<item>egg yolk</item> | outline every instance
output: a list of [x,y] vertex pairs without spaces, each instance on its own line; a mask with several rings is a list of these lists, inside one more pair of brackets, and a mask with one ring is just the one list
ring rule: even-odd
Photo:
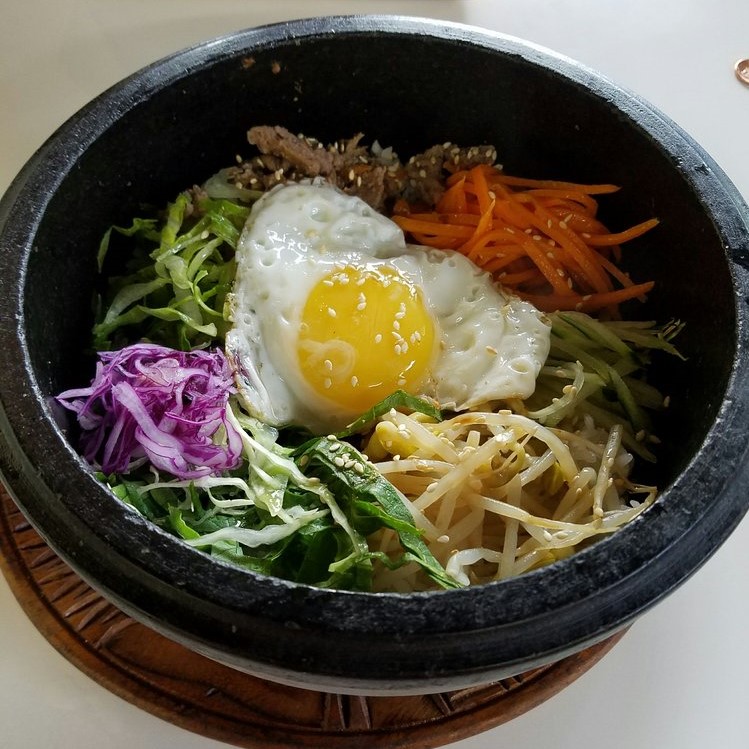
[[347,266],[327,274],[311,290],[302,313],[297,349],[299,366],[303,376],[315,392],[353,412],[361,413],[398,389],[413,392],[425,378],[430,368],[435,348],[434,324],[417,288],[393,267],[371,265],[363,267]]

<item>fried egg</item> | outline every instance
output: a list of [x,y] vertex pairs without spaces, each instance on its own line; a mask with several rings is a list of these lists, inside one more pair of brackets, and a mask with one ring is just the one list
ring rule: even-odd
[[460,253],[408,245],[400,228],[360,199],[343,193],[322,180],[277,186],[255,203],[239,240],[236,254],[237,272],[230,304],[231,327],[226,337],[227,352],[237,374],[239,392],[251,414],[273,426],[296,424],[317,433],[339,430],[396,389],[434,399],[442,408],[461,411],[492,401],[530,396],[549,351],[550,325],[534,306],[507,293]]

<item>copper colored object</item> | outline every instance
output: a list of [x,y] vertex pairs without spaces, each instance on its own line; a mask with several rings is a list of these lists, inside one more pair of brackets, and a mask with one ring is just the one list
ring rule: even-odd
[[360,697],[310,691],[265,681],[211,661],[169,640],[124,614],[81,580],[46,544],[16,507],[4,489],[0,487],[0,566],[18,600],[36,627],[64,657],[105,688],[154,715],[199,734],[240,747],[255,749],[278,749],[310,747],[388,749],[438,747],[493,728],[533,708],[563,689],[597,662],[621,638],[623,632],[568,658],[489,685],[429,695]]
[[735,67],[734,66],[736,77],[744,84],[749,86],[749,58],[745,58],[747,59],[742,59],[736,62]]

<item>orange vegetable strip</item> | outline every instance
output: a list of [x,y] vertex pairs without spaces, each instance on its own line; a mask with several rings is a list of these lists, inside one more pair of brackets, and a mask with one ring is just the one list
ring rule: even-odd
[[467,210],[467,205],[464,187],[465,183],[465,177],[463,177],[446,190],[438,203],[437,208],[440,213],[465,213]]
[[429,235],[416,233],[412,233],[411,235],[415,243],[418,244],[438,249],[448,249],[457,251],[462,243],[461,238],[437,237],[433,235]]
[[565,181],[549,180],[542,180],[516,177],[505,174],[501,172],[496,172],[492,179],[507,185],[516,187],[535,188],[559,190],[570,190],[582,192],[589,195],[598,194],[606,194],[615,192],[619,190],[619,186],[611,184],[583,184]]
[[479,215],[468,213],[440,213],[432,212],[430,213],[405,213],[400,215],[411,219],[421,221],[430,221],[438,224],[451,225],[462,225],[474,227],[479,223],[480,219]]
[[414,219],[408,216],[394,216],[392,220],[405,231],[430,235],[445,237],[462,238],[467,239],[471,237],[475,229],[470,226],[447,224],[440,221],[430,221],[419,219]]
[[570,256],[578,266],[590,284],[593,290],[600,292],[611,290],[612,286],[608,277],[600,266],[599,256],[580,239],[577,234],[570,230],[563,221],[556,220],[536,201],[532,199],[535,205],[536,213],[530,212],[534,225],[544,232],[561,246]]
[[[497,274],[501,271],[512,272],[518,272],[522,270],[520,261],[524,260],[530,262],[522,248],[518,248],[517,252],[498,255],[488,258],[480,257],[480,267],[492,274]],[[544,280],[543,275],[538,271],[537,266],[532,265],[532,267],[538,275],[539,279]]]
[[528,258],[526,250],[515,241],[511,244],[503,244],[499,246],[493,246],[480,243],[473,247],[468,256],[471,260],[485,270],[492,270],[502,268],[522,259],[533,266],[532,261]]
[[641,235],[658,225],[659,221],[657,218],[652,218],[621,232],[605,234],[592,234],[584,239],[587,244],[596,247],[603,246],[618,245]]
[[551,258],[550,259],[540,242],[532,239],[527,235],[522,233],[518,235],[520,244],[526,252],[529,257],[535,264],[543,275],[558,294],[563,296],[572,295],[573,293],[567,282],[568,276],[562,267]]
[[629,276],[608,259],[602,257],[601,261],[604,268],[625,287],[629,287],[635,284],[634,283]]
[[599,234],[605,234],[609,233],[608,228],[597,219],[587,214],[579,212],[577,206],[572,207],[567,204],[552,205],[546,205],[547,210],[565,221],[570,228],[580,233]]
[[479,221],[471,238],[461,247],[461,251],[468,254],[476,243],[481,240],[482,236],[484,235],[492,229],[492,222],[494,202],[491,200],[485,212],[483,212]]
[[[620,256],[619,244],[642,234],[657,225],[657,219],[651,219],[621,232],[612,233],[593,216],[599,207],[591,195],[614,192],[620,188],[614,185],[583,185],[567,182],[518,178],[502,174],[487,164],[457,172],[447,178],[447,188],[433,213],[408,214],[395,219],[417,241],[427,245],[457,249],[543,310],[582,309],[589,311],[611,308],[628,299],[644,296],[653,286],[652,282],[637,285],[609,259],[611,254],[618,260]],[[528,289],[538,289],[538,295],[517,290],[521,285]],[[625,288],[613,290],[612,278]],[[548,295],[542,292],[547,283],[554,290]]]
[[478,199],[479,211],[482,216],[490,210],[490,204],[494,201],[489,194],[489,189],[484,172],[480,167],[476,167],[470,170],[470,177],[475,189],[475,193]]
[[530,227],[530,223],[525,214],[518,210],[516,201],[509,199],[500,199],[495,202],[494,213],[497,218],[519,229],[523,230]]
[[595,311],[644,295],[651,291],[655,283],[651,281],[640,284],[634,285],[627,288],[611,291],[586,295],[563,296],[554,294],[546,295],[519,294],[525,299],[543,311],[550,312],[561,310],[576,310],[588,312]]
[[[555,219],[541,207],[536,199],[526,196],[519,196],[518,206],[525,212],[528,221],[541,232],[549,236],[569,255],[569,259],[577,265],[586,279],[592,290],[600,292],[612,289],[610,282],[598,263],[594,252],[589,248],[572,232],[567,230],[563,223]],[[525,206],[526,202],[532,204],[536,210],[532,211]]]
[[592,216],[596,215],[598,208],[598,203],[587,194],[580,192],[551,190],[549,189],[531,189],[524,194],[531,195],[538,198],[551,199],[557,199],[575,203],[584,206]]

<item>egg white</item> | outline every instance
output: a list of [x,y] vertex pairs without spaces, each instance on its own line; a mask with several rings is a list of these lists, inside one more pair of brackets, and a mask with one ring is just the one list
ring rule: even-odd
[[489,276],[459,253],[407,245],[401,228],[359,199],[345,194],[321,180],[277,186],[256,202],[241,235],[236,252],[237,272],[231,302],[232,326],[226,337],[227,352],[237,371],[240,394],[253,415],[272,425],[299,424],[319,433],[339,429],[359,415],[320,395],[306,383],[297,363],[297,341],[304,304],[312,288],[329,273],[345,266],[391,266],[419,289],[436,327],[439,344],[429,373],[416,394],[435,398],[444,409],[465,410],[489,401],[530,396],[549,349],[550,327],[544,316],[531,305],[499,289]]

